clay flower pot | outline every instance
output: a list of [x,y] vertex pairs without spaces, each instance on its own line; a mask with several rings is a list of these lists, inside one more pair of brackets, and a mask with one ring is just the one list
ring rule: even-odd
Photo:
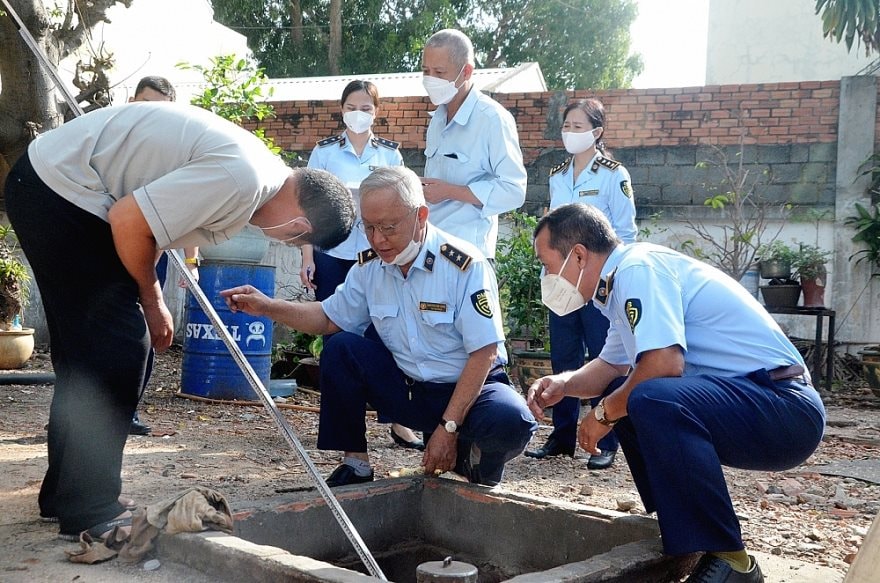
[[34,347],[34,328],[24,328],[19,330],[0,331],[0,369],[17,369],[22,367],[32,355]]

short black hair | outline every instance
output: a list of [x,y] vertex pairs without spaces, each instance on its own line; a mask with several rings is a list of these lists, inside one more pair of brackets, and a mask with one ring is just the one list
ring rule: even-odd
[[540,219],[534,231],[535,238],[543,229],[549,229],[550,236],[549,247],[565,256],[577,244],[582,244],[589,252],[605,254],[609,253],[622,242],[616,234],[611,224],[603,212],[594,206],[581,203],[572,203],[558,207]]
[[176,101],[176,92],[173,86],[166,78],[159,76],[146,76],[139,81],[136,87],[134,95],[136,96],[147,88],[152,89],[167,97],[172,101]]
[[323,249],[330,249],[342,243],[350,234],[355,220],[356,212],[354,201],[350,190],[335,176],[327,171],[311,168],[296,168],[295,173],[298,201],[312,227],[312,231],[308,238],[308,242]]

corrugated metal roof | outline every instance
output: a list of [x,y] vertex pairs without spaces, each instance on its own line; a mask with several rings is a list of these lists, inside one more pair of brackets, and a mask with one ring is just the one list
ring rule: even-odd
[[[385,73],[366,75],[355,75],[274,79],[268,80],[267,87],[274,89],[269,101],[338,100],[347,84],[356,79],[363,79],[371,81],[377,85],[381,97],[427,96],[422,84],[422,72],[412,72],[410,73]],[[548,90],[539,63],[529,62],[513,68],[478,69],[473,72],[472,79],[478,89],[492,93],[539,92]],[[197,83],[181,83],[175,85],[179,102],[188,102],[191,96],[199,92],[204,85]]]

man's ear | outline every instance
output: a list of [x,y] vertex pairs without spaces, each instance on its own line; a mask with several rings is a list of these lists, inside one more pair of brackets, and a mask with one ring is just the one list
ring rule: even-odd
[[464,81],[470,80],[472,74],[475,69],[475,65],[469,63],[465,65],[462,73],[462,77]]

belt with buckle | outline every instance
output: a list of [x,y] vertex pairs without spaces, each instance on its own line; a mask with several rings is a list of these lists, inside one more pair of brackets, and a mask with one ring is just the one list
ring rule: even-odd
[[804,367],[798,364],[795,364],[787,366],[779,367],[768,371],[768,374],[771,380],[776,381],[790,380],[808,385],[812,385],[808,377],[806,376]]

